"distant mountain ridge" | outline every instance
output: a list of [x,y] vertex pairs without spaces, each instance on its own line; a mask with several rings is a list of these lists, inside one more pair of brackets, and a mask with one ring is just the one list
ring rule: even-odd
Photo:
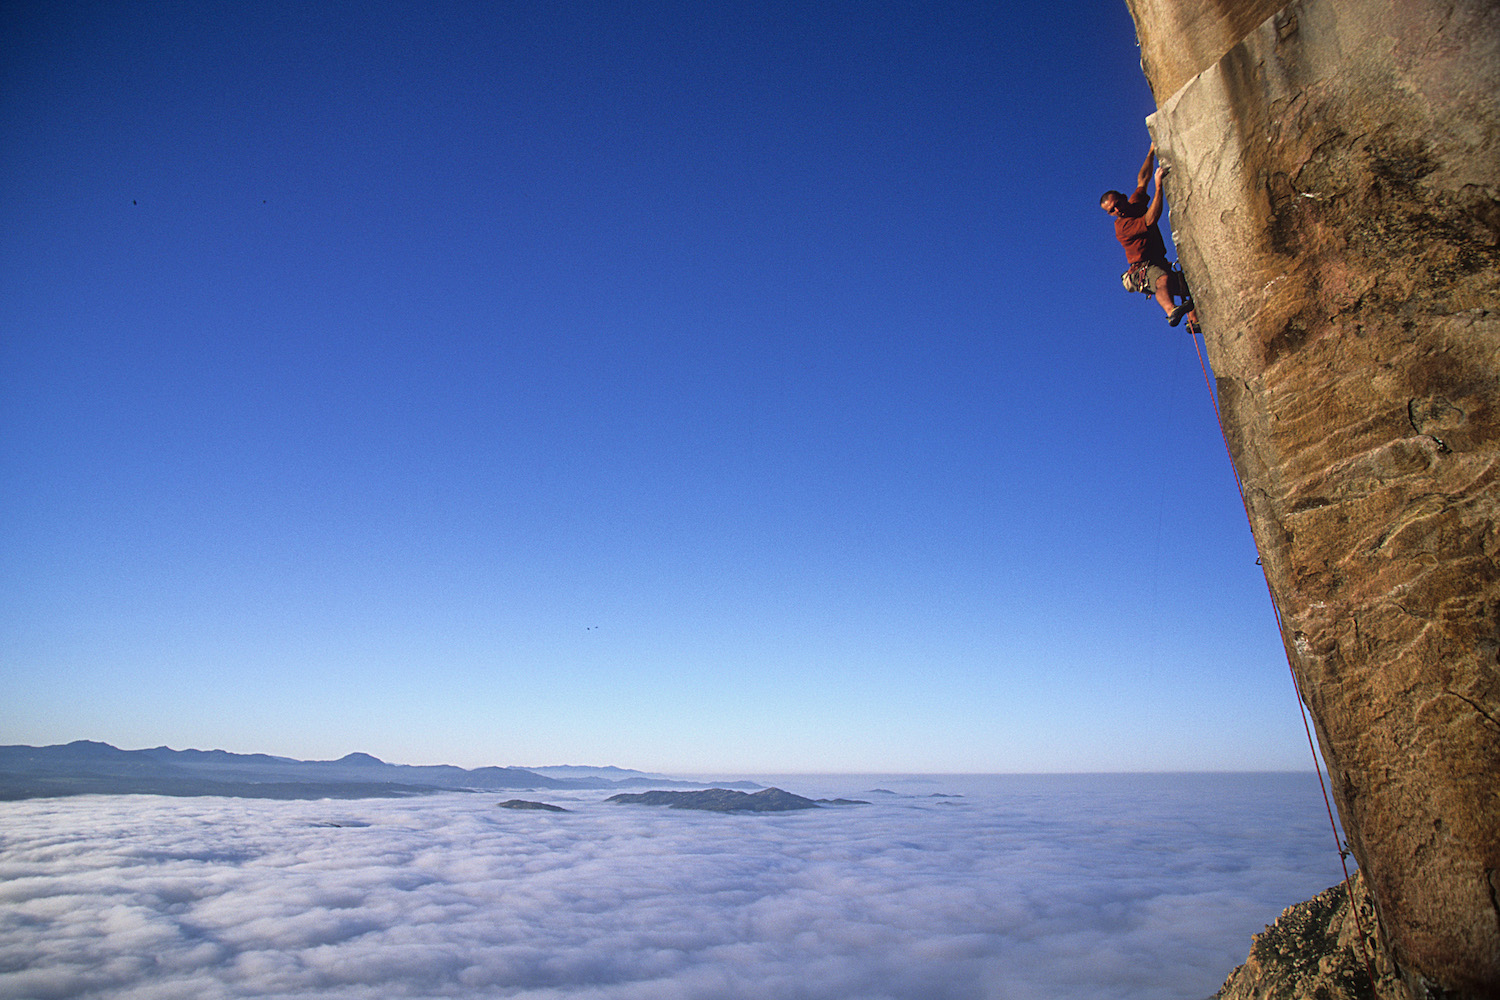
[[[449,765],[396,765],[358,751],[330,761],[306,761],[263,754],[236,754],[221,750],[174,750],[166,746],[126,751],[106,743],[84,740],[46,747],[0,746],[0,801],[88,794],[214,795],[273,798],[347,798],[421,795],[447,791],[485,791],[501,789],[609,789],[645,783],[661,784],[664,780],[643,775],[615,780],[594,776],[554,777],[523,768],[493,766],[470,769]],[[684,787],[703,787],[696,782],[671,782]],[[744,781],[743,787],[760,787]]]
[[551,777],[567,779],[588,778],[601,778],[614,781],[637,779],[659,780],[668,776],[654,772],[646,772],[614,766],[562,765],[548,765],[546,766],[526,766],[524,769]]

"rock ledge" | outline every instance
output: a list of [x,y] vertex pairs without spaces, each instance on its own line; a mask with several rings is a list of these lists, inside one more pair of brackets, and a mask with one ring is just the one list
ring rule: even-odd
[[1360,916],[1357,922],[1350,906],[1350,893],[1341,882],[1308,901],[1288,907],[1273,925],[1254,937],[1247,961],[1233,972],[1211,1000],[1404,1000],[1408,995],[1386,960],[1376,957],[1374,992],[1365,955],[1380,956],[1384,952],[1374,944],[1376,917],[1361,874],[1355,873],[1350,883]]

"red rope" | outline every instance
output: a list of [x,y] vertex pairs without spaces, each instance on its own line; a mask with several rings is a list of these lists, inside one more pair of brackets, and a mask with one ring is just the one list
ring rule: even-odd
[[[1289,655],[1288,668],[1296,694],[1306,736],[1342,867],[1346,892],[1361,940],[1361,954],[1367,969],[1373,996],[1378,999],[1379,993],[1365,930],[1353,892],[1347,861],[1348,854],[1340,835],[1308,718],[1306,702]],[[1252,535],[1252,539],[1259,550],[1259,543],[1240,476],[1223,426],[1222,417],[1197,332],[1190,328],[1189,332],[1192,338],[1226,452]],[[1285,638],[1286,632],[1284,622],[1276,597],[1263,568],[1263,575],[1279,633]]]

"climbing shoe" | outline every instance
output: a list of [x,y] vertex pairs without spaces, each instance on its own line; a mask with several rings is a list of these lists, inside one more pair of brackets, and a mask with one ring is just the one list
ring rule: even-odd
[[1168,324],[1173,327],[1178,326],[1184,316],[1193,310],[1193,303],[1189,300],[1184,300],[1173,308],[1167,317]]

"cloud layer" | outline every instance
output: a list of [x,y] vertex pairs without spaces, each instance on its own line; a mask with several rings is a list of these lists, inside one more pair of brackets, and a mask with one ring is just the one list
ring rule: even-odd
[[896,779],[802,780],[787,789],[812,796],[867,791],[877,783],[898,794],[865,794],[872,805],[786,814],[722,815],[604,804],[599,793],[547,798],[575,811],[559,814],[498,810],[493,794],[345,802],[93,797],[0,804],[0,998],[468,997],[693,1000],[776,997],[780,1000],[1027,1000],[1111,997],[1201,1000],[1248,951],[1249,937],[1286,906],[1336,882],[1339,864],[1311,775],[943,779],[921,785]]

